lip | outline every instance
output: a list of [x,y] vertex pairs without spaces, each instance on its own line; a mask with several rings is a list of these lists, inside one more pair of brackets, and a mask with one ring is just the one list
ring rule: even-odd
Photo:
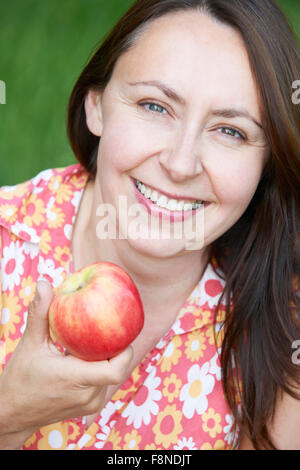
[[[177,222],[181,222],[195,216],[199,212],[205,209],[211,203],[205,202],[202,207],[196,210],[182,211],[171,211],[165,208],[160,207],[155,204],[149,199],[148,199],[141,193],[140,193],[136,187],[136,180],[131,177],[131,181],[133,186],[134,193],[137,200],[146,207],[147,210],[150,215],[156,217],[166,220],[170,221],[172,223]],[[164,194],[170,198],[181,200],[192,200],[189,198],[177,198],[165,192],[159,191],[162,194]],[[152,188],[151,186],[148,187]]]

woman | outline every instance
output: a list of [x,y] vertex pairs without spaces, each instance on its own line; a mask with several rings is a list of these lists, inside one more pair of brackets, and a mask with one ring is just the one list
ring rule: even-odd
[[[2,448],[159,449],[299,448],[299,366],[292,361],[292,343],[299,338],[297,284],[297,262],[299,255],[299,219],[300,147],[299,108],[292,103],[292,84],[299,75],[299,49],[287,23],[274,1],[176,0],[141,0],[134,3],[84,69],[73,90],[68,109],[68,135],[79,164],[63,169],[47,170],[28,183],[1,190],[2,322],[3,372],[0,379],[0,442]],[[127,350],[108,362],[88,363],[57,351],[49,338],[47,316],[53,290],[66,275],[94,261],[111,261],[123,267],[135,280],[145,309],[145,325],[140,335]],[[136,213],[128,211],[124,218],[119,196],[124,196],[129,208],[139,203],[140,237],[127,230]],[[116,220],[108,219],[118,236],[103,236],[103,204],[115,208]],[[198,222],[178,237],[166,231],[190,220]],[[149,237],[149,223],[169,219],[168,228],[156,224]],[[37,282],[41,275],[49,281]]]

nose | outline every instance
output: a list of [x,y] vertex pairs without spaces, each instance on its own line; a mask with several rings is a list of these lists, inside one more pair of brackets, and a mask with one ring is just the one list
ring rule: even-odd
[[159,162],[165,173],[167,173],[170,178],[176,182],[183,182],[187,180],[192,179],[199,175],[203,172],[203,168],[200,155],[199,141],[197,146],[196,143],[196,139],[188,135],[182,135],[182,137],[161,153],[159,157]]

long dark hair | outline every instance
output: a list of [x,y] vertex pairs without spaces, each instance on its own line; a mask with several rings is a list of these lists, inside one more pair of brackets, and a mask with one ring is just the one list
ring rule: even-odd
[[76,157],[90,173],[91,177],[95,176],[99,138],[90,133],[87,127],[84,106],[85,96],[90,89],[103,91],[109,81],[118,58],[135,43],[140,32],[152,21],[168,13],[188,9],[204,11],[219,21],[227,24],[239,31],[247,49],[251,68],[257,84],[262,105],[262,117],[265,134],[270,148],[270,156],[255,194],[246,211],[234,226],[210,246],[211,258],[215,259],[224,276],[226,283],[222,298],[226,303],[225,333],[220,360],[222,366],[224,391],[238,427],[249,436],[255,448],[275,448],[270,436],[269,425],[273,417],[278,393],[285,392],[300,400],[294,389],[300,386],[299,368],[292,360],[292,344],[299,336],[299,299],[295,293],[299,272],[300,204],[300,109],[292,102],[293,82],[300,77],[300,56],[297,41],[285,17],[273,0],[138,0],[119,21],[85,67],[73,89],[68,106],[67,127],[69,140]]

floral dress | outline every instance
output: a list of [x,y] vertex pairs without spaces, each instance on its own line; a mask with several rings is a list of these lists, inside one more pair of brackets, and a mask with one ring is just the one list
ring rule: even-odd
[[[165,450],[200,449],[223,450],[232,448],[236,440],[233,430],[233,418],[223,393],[219,357],[222,344],[222,313],[214,328],[214,311],[224,287],[224,282],[210,265],[181,308],[173,325],[114,394],[91,425],[87,426],[85,417],[76,418],[45,426],[38,430],[23,444],[22,449],[106,449],[161,449]],[[0,370],[3,371],[25,329],[29,304],[34,296],[36,283],[40,277],[46,277],[55,289],[73,269],[71,242],[72,230],[82,194],[89,176],[80,164],[76,164],[63,168],[45,170],[29,181],[12,187],[0,188],[0,253],[1,257],[0,300]],[[214,337],[215,327],[218,333],[216,345]]]

